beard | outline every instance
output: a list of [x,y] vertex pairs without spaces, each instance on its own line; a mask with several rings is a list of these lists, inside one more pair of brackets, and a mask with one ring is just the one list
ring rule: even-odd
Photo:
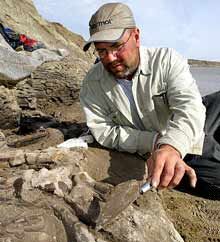
[[107,71],[112,74],[115,78],[122,79],[127,79],[128,76],[132,76],[134,73],[136,69],[137,68],[132,68],[128,66],[127,65],[117,61],[116,61],[109,63],[105,65],[104,66]]

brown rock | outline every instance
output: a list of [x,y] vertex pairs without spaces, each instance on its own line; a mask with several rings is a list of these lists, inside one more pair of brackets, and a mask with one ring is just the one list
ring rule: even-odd
[[[138,242],[159,242],[163,241],[176,242],[183,242],[183,240],[176,230],[173,225],[168,218],[158,198],[156,193],[148,192],[139,198],[137,202],[138,206],[132,205],[128,206],[113,222],[108,225],[104,227],[101,233],[107,238],[111,236],[112,241],[116,241],[131,242],[135,241]],[[143,202],[146,204],[143,206],[139,206]]]
[[80,87],[83,79],[90,66],[87,62],[81,59],[72,57],[71,56],[66,58],[62,61],[57,62],[45,63],[32,73],[32,77],[20,82],[16,85],[17,98],[19,105],[22,109],[27,109],[32,110],[37,109],[49,114],[52,109],[53,115],[57,116],[59,112],[55,110],[58,108],[60,112],[64,112],[61,107],[63,106],[67,107],[72,105],[78,100]]
[[26,187],[30,189],[35,188],[39,188],[46,191],[52,192],[58,196],[63,197],[64,197],[64,189],[63,189],[59,186],[59,182],[65,183],[66,187],[68,188],[67,191],[71,189],[72,185],[71,176],[71,167],[60,167],[50,170],[45,169],[47,168],[43,168],[38,172],[37,172],[33,170],[28,170],[24,172],[24,183],[26,183]]
[[17,166],[25,163],[26,162],[25,157],[24,151],[20,150],[14,150],[10,151],[10,150],[6,153],[5,153],[9,160],[9,164],[13,167],[13,166]]
[[18,123],[20,117],[21,111],[17,103],[15,92],[14,90],[10,90],[2,86],[0,86],[0,125],[1,129],[7,129],[11,128],[12,129],[16,127]]
[[20,206],[16,207],[16,205],[0,205],[1,218],[0,219],[0,228],[1,234],[0,240],[3,241],[28,242],[32,241],[39,242],[67,242],[66,234],[61,222],[54,216],[52,212],[46,211],[40,208]]
[[[101,210],[101,204],[104,199],[106,193],[110,190],[112,186],[108,184],[104,184],[100,185],[100,182],[98,183],[93,179],[86,173],[82,172],[75,175],[73,181],[75,185],[74,186],[69,194],[65,196],[65,201],[66,201],[73,207],[76,214],[81,220],[92,225],[95,225],[95,222],[99,215]],[[102,188],[99,190],[97,189]]]

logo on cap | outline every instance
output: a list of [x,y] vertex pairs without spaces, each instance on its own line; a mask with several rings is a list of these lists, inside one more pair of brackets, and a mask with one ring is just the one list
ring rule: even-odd
[[96,22],[98,23],[90,24],[90,29],[94,29],[98,27],[100,27],[104,25],[112,24],[112,19],[107,19],[107,20]]

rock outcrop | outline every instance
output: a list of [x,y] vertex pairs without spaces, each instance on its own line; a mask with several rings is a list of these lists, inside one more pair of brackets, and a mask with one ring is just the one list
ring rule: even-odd
[[75,56],[86,60],[89,58],[83,52],[81,47],[83,46],[84,40],[80,35],[71,32],[64,27],[60,24],[56,23],[52,23],[45,20],[40,16],[35,7],[32,0],[22,0],[18,1],[14,0],[2,0],[0,3],[1,20],[5,25],[10,27],[19,33],[23,33],[44,43],[51,48],[67,48],[74,51]]
[[70,56],[65,58],[62,62],[45,63],[32,73],[31,77],[19,82],[16,86],[17,99],[20,107],[24,109],[34,110],[39,109],[47,112],[48,109],[53,109],[54,111],[56,106],[63,106],[67,107],[73,105],[77,100],[78,102],[79,92],[82,80],[88,70],[90,65],[86,62],[81,59]]
[[[1,84],[11,89],[9,90],[4,89],[5,93],[1,92],[1,98],[0,107],[3,112],[9,114],[0,116],[1,129],[11,128],[15,128],[19,122],[20,118],[24,112],[42,111],[47,114],[57,117],[63,120],[72,120],[76,117],[79,121],[83,119],[80,111],[73,112],[79,109],[78,97],[81,83],[86,73],[92,64],[93,60],[90,52],[85,54],[82,49],[84,41],[82,37],[71,32],[61,25],[57,23],[51,23],[43,19],[38,13],[31,0],[23,0],[18,2],[14,0],[5,1],[3,0],[0,5],[1,20],[5,26],[9,26],[16,31],[27,35],[43,42],[49,49],[60,48],[59,50],[65,49],[69,52],[69,56],[60,61],[47,62],[39,66],[36,70],[32,71],[30,76],[20,81],[0,80]],[[42,50],[37,50],[31,54],[40,60],[39,52]]]
[[16,96],[16,92],[14,90],[10,90],[7,88],[3,86],[0,86],[0,125],[1,129],[6,129],[14,127],[16,127],[19,121],[19,120],[21,113],[21,109],[18,104]]
[[[1,187],[0,196],[1,203],[0,208],[2,215],[0,220],[1,238],[4,241],[14,241],[18,242],[23,241],[55,241],[59,242],[72,241],[87,242],[96,241],[132,241],[143,242],[162,241],[165,237],[166,241],[181,242],[183,241],[164,211],[157,193],[150,193],[140,197],[135,204],[131,204],[116,218],[100,228],[96,228],[94,222],[102,211],[102,205],[108,201],[107,193],[114,192],[114,186],[110,184],[91,177],[86,171],[92,168],[86,166],[90,163],[96,163],[94,170],[99,168],[95,154],[92,149],[88,152],[76,149],[72,150],[66,149],[51,148],[44,150],[26,151],[18,150],[8,151],[8,156],[4,156],[4,161],[10,164],[0,171],[0,183]],[[128,162],[129,166],[136,169],[136,178],[142,179],[142,171],[143,161],[130,155],[117,153],[112,157],[110,152],[103,150],[104,156],[108,156],[110,160],[103,160],[105,168],[102,174],[102,178],[109,179],[109,164],[112,165],[111,159],[115,159],[122,158]],[[122,178],[118,174],[113,174],[115,182]],[[128,176],[132,176],[132,170],[127,173],[127,177],[123,177],[126,180]],[[146,203],[146,209],[139,204]],[[112,172],[116,172],[116,168],[111,168]],[[125,168],[125,162],[121,169]]]

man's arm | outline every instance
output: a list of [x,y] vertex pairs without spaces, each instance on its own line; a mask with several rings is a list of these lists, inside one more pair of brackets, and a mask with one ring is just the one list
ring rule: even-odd
[[205,119],[205,107],[203,106],[201,97],[195,82],[190,73],[187,61],[174,51],[171,52],[169,59],[164,66],[165,79],[167,83],[167,96],[170,109],[172,113],[170,120],[168,120],[167,126],[165,134],[158,137],[152,156],[147,160],[150,178],[154,187],[174,187],[178,185],[185,173],[189,176],[191,186],[195,187],[196,181],[196,175],[194,170],[183,161],[184,156],[189,152],[191,148],[202,136]]
[[128,152],[133,153],[137,152],[143,154],[151,151],[154,137],[157,132],[144,131],[138,130],[127,125],[118,124],[118,123],[114,121],[109,113],[109,108],[105,100],[102,90],[99,90],[99,87],[88,84],[88,80],[85,78],[80,94],[80,98],[81,104],[86,115],[87,124],[95,138],[100,144],[106,147]]

